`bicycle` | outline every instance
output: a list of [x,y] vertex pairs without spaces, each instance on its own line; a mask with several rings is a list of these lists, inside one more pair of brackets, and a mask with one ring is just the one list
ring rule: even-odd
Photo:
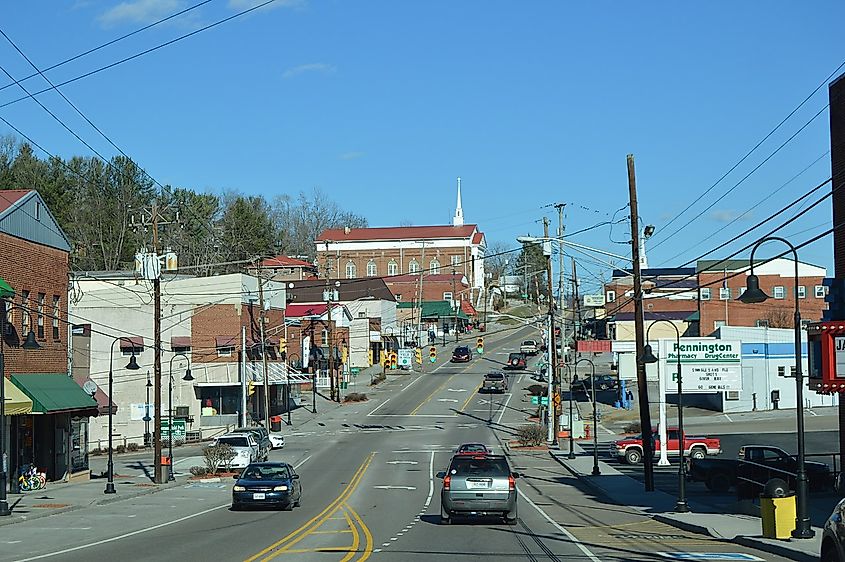
[[32,491],[44,489],[46,488],[46,473],[43,472],[39,472],[35,466],[21,468],[21,473],[18,479],[19,487],[21,491]]

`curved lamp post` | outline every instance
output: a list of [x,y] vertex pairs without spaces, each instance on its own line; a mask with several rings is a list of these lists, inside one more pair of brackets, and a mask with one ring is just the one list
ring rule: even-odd
[[569,447],[569,451],[567,457],[570,460],[575,459],[574,448],[574,439],[573,416],[573,393],[572,386],[573,382],[572,371],[568,364],[564,364],[567,371],[567,375],[569,382],[569,405],[568,409],[569,425],[569,435],[568,439]]
[[[593,464],[592,475],[596,476],[601,474],[598,462],[597,422],[597,407],[595,391],[595,366],[592,360],[585,358],[575,360],[574,369],[577,375],[577,367],[578,363],[583,362],[589,363],[591,370],[591,386],[593,417],[593,446],[594,444],[593,457],[594,462]],[[571,399],[571,386],[570,388],[570,401]]]
[[131,345],[131,356],[129,362],[125,368],[128,370],[140,370],[135,354],[135,346],[131,339],[127,337],[115,337],[111,344],[109,358],[110,356],[108,380],[108,454],[107,481],[104,494],[112,494],[116,493],[114,482],[113,453],[113,412],[114,408],[113,401],[113,362],[114,344],[122,340],[126,340]]
[[808,511],[808,482],[805,464],[805,441],[803,399],[803,376],[801,360],[801,321],[798,292],[799,280],[798,257],[796,248],[787,239],[771,236],[759,240],[752,249],[750,257],[750,270],[746,282],[746,291],[738,297],[739,301],[746,304],[753,304],[765,302],[770,297],[759,287],[759,279],[754,273],[754,256],[758,247],[768,241],[780,241],[787,245],[793,253],[794,259],[794,298],[795,302],[794,321],[796,403],[798,455],[796,477],[796,526],[792,533],[792,537],[801,539],[812,538],[815,534],[811,527]]
[[[666,319],[659,319],[650,323],[646,332],[646,342],[650,341],[648,335],[652,326],[663,321],[672,326],[676,333],[677,381],[678,436],[680,457],[678,473],[678,497],[675,507],[675,512],[685,513],[690,511],[686,498],[685,484],[686,480],[686,464],[684,456],[685,450],[685,438],[683,416],[683,392],[681,366],[680,343],[680,331],[674,323]],[[647,364],[658,362],[658,358],[654,355],[651,345],[646,343],[642,361]],[[666,442],[661,444],[664,451],[668,452],[668,436]],[[665,396],[661,396],[661,401],[665,401]],[[645,438],[645,430],[642,434]]]
[[194,379],[191,373],[190,364],[190,358],[184,353],[178,353],[171,356],[169,371],[168,398],[168,460],[169,472],[168,481],[175,480],[173,465],[173,435],[174,431],[173,424],[173,412],[172,399],[173,379],[172,368],[173,360],[177,357],[184,357],[188,362],[188,367],[182,381],[193,381]]

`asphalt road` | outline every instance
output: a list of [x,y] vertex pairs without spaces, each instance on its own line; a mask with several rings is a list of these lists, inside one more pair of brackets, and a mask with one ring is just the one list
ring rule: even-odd
[[[287,447],[270,455],[296,465],[303,487],[303,506],[290,512],[265,510],[229,511],[231,481],[201,483],[195,482],[153,494],[4,527],[0,543],[0,560],[246,560],[294,559],[307,561],[422,560],[545,560],[634,561],[662,559],[657,552],[754,552],[747,549],[685,532],[657,523],[642,513],[597,496],[569,474],[544,451],[512,450],[507,445],[533,408],[521,389],[533,383],[525,372],[510,375],[510,392],[495,396],[477,393],[484,372],[507,356],[530,331],[523,329],[484,336],[488,351],[468,364],[452,365],[442,361],[427,367],[425,375],[411,374],[396,383],[395,389],[377,400],[341,407],[287,434]],[[469,519],[446,526],[440,524],[439,481],[434,474],[446,468],[454,448],[467,441],[482,441],[509,455],[511,466],[524,475],[518,482],[520,524],[511,527],[494,518]],[[767,555],[759,559],[778,561],[783,559]]]

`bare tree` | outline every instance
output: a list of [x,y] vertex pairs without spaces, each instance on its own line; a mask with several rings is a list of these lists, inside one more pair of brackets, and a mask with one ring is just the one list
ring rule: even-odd
[[762,318],[768,322],[768,326],[774,328],[792,328],[794,323],[793,312],[782,306],[767,308],[767,310]]
[[504,242],[498,241],[489,245],[485,252],[484,264],[485,272],[490,273],[493,279],[497,279],[503,275],[507,274],[506,270],[513,258],[506,252],[510,249]]

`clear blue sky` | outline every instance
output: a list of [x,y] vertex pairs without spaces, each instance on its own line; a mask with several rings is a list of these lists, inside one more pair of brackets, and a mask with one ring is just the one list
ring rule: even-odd
[[[368,217],[371,225],[448,223],[454,210],[455,177],[462,176],[466,222],[477,222],[489,237],[515,248],[514,236],[541,233],[543,213],[557,221],[549,203],[566,202],[569,233],[607,219],[627,202],[626,153],[636,154],[642,221],[657,225],[650,265],[681,265],[781,207],[830,175],[829,158],[822,159],[747,217],[726,228],[728,221],[785,182],[829,149],[828,115],[826,111],[740,187],[695,222],[688,221],[708,204],[721,195],[827,104],[826,87],[704,200],[666,229],[664,225],[732,165],[845,60],[842,38],[843,2],[575,2],[278,0],[272,9],[263,9],[62,89],[101,128],[162,183],[218,192],[230,188],[252,194],[276,195],[319,187],[346,208]],[[42,68],[195,3],[192,0],[34,0],[6,8],[0,27]],[[49,75],[60,82],[232,14],[252,0],[215,0],[183,17],[57,69]],[[0,113],[48,149],[65,157],[89,152],[30,100],[0,109]],[[116,152],[52,92],[41,100],[106,156]],[[824,204],[782,232],[798,243],[830,226],[830,204]],[[626,254],[626,246],[612,242],[608,227],[593,230],[574,239],[612,252]],[[30,67],[0,38],[0,61],[17,78],[30,73]],[[801,258],[833,269],[829,238],[801,252]],[[16,87],[0,91],[0,104],[22,94]],[[612,240],[628,238],[625,224],[613,229]],[[41,88],[43,83],[34,78],[27,87]]]

